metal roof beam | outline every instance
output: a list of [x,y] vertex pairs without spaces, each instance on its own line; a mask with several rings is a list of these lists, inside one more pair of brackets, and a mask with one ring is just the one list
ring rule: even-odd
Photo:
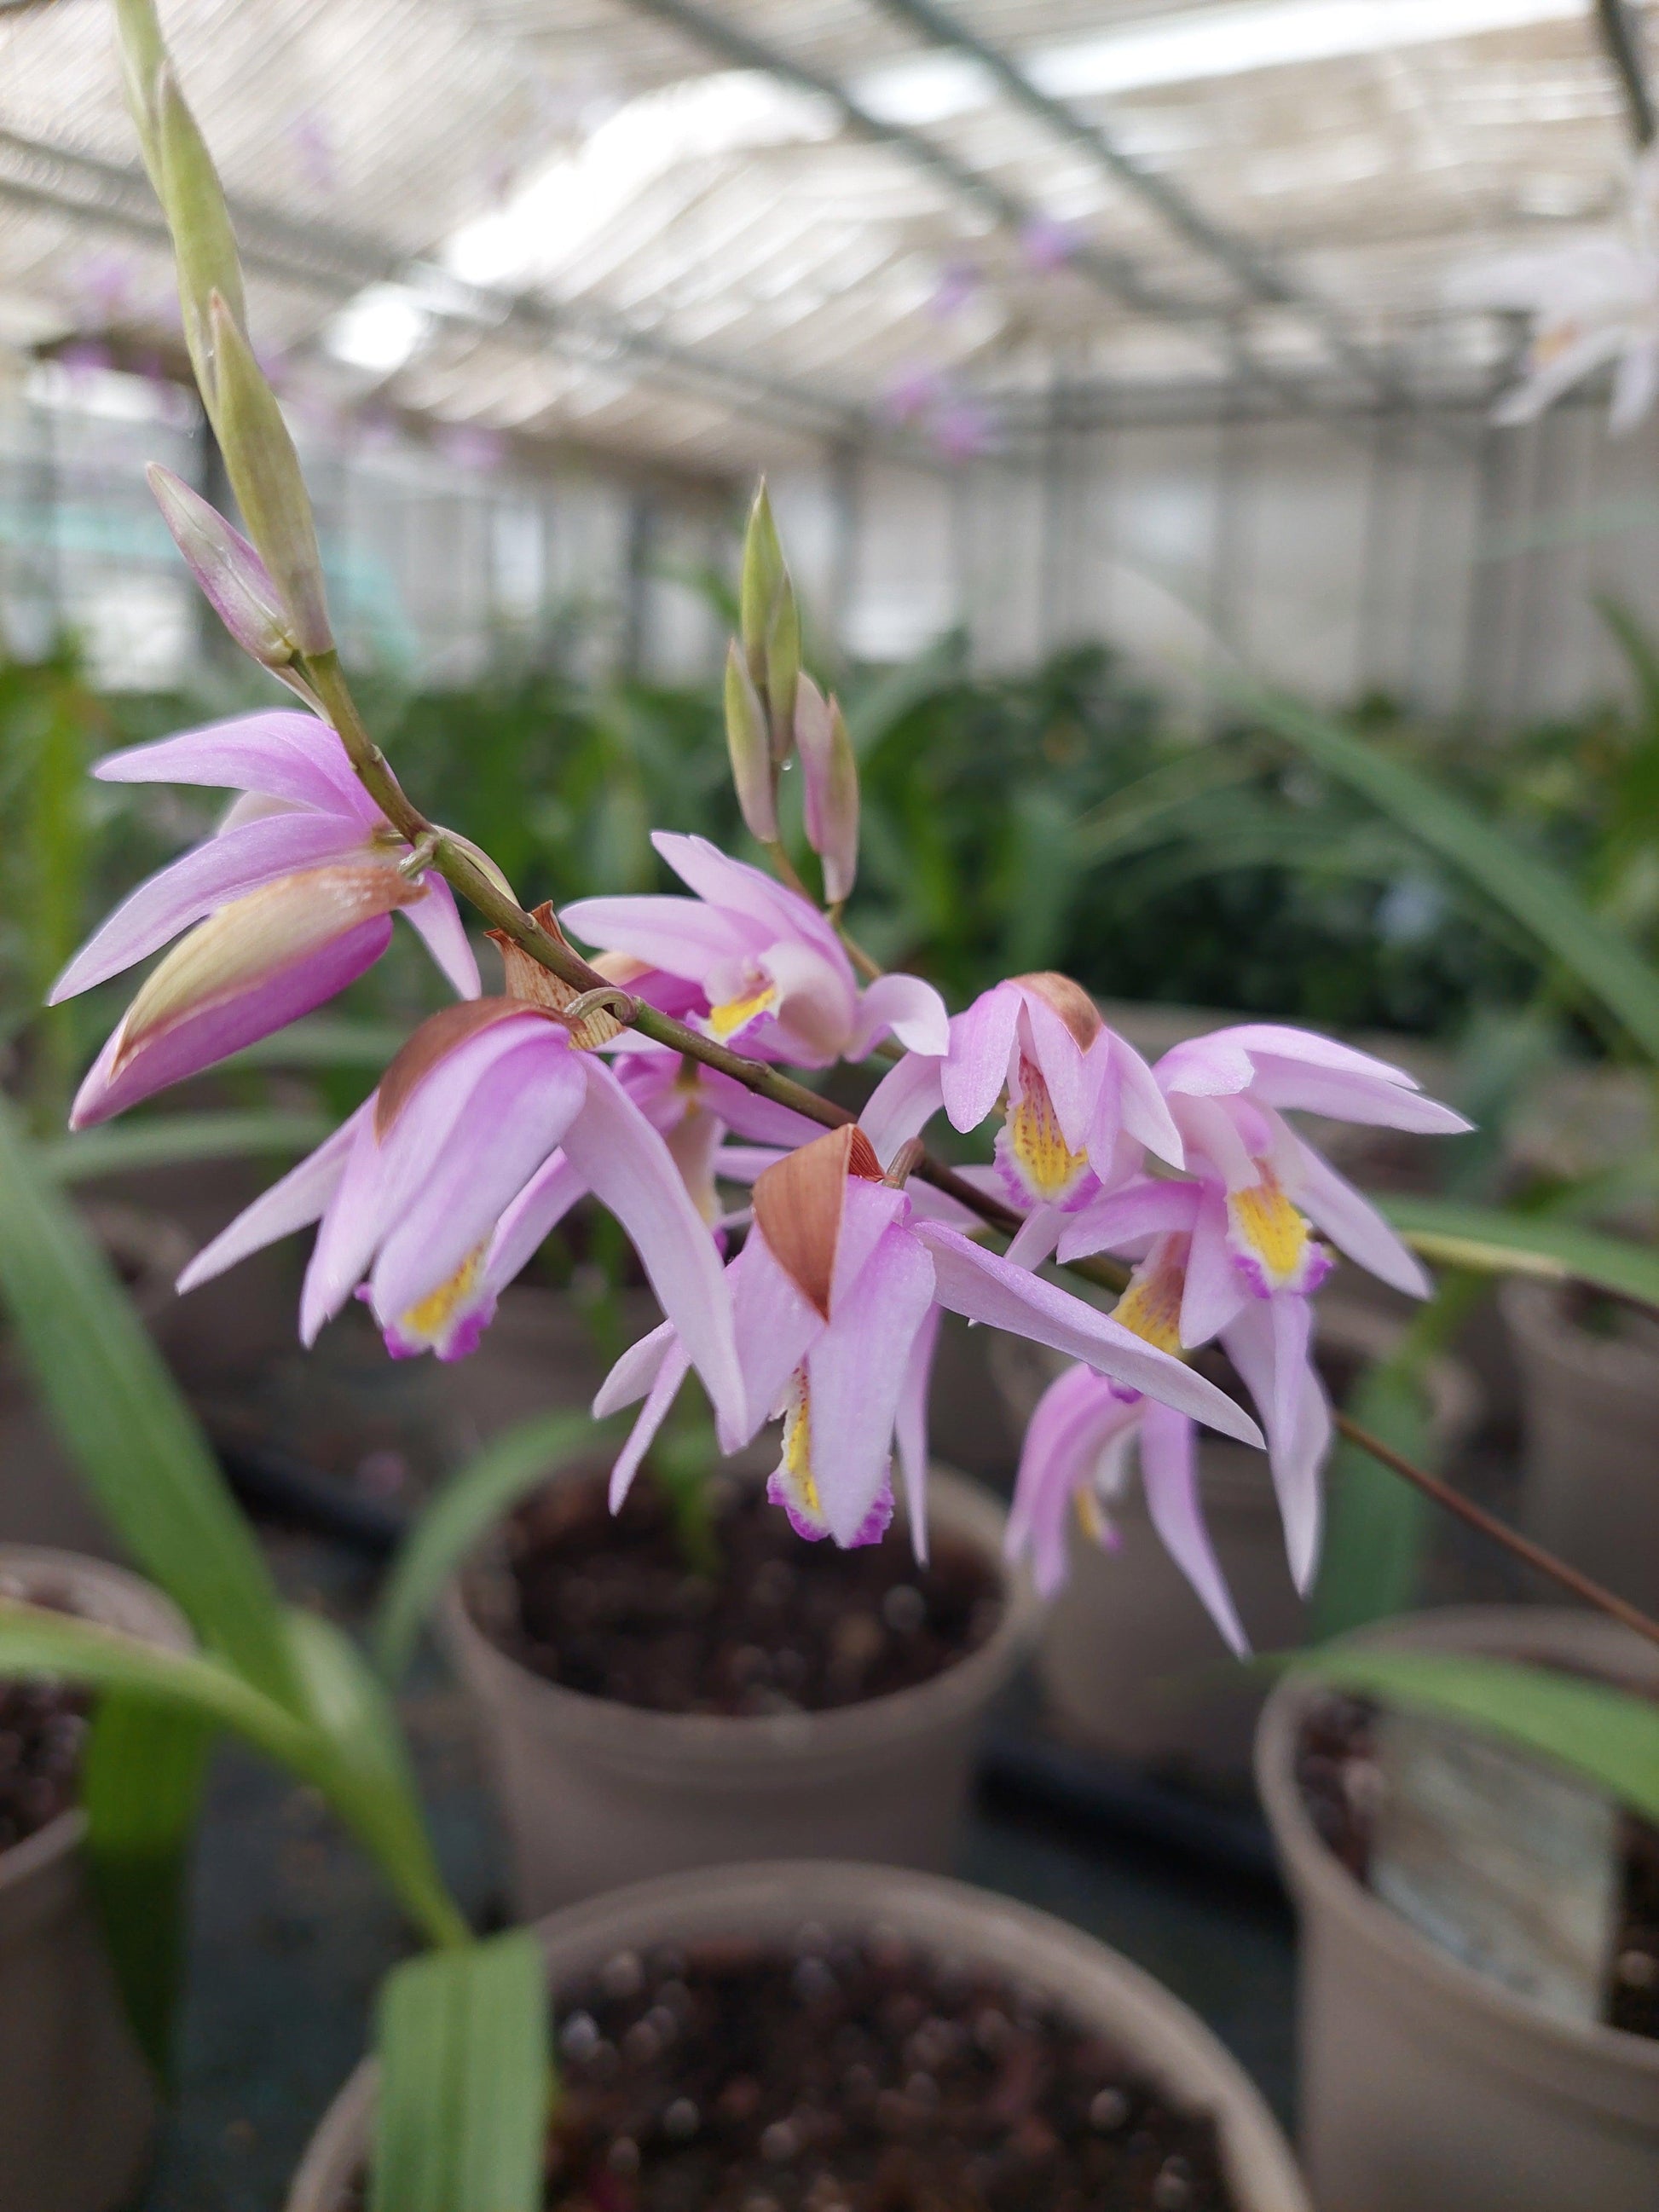
[[[959,198],[982,208],[1006,228],[1024,232],[1039,219],[1040,210],[915,127],[881,119],[862,106],[845,87],[696,0],[627,0],[627,5],[672,25],[736,65],[761,71],[824,99],[838,111],[849,131],[866,140],[895,147],[920,167],[944,182]],[[1237,308],[1180,298],[1149,283],[1128,259],[1086,243],[1071,254],[1066,265],[1136,313],[1186,327],[1213,343],[1233,374],[1308,406],[1304,386],[1263,364],[1250,353],[1237,326]]]
[[[267,276],[343,300],[375,283],[398,283],[415,290],[440,319],[515,336],[533,345],[550,343],[584,357],[623,355],[649,379],[756,408],[798,433],[843,439],[877,435],[882,426],[855,402],[661,337],[609,313],[585,307],[555,306],[533,296],[463,284],[435,264],[410,259],[382,241],[332,228],[299,222],[276,209],[238,199],[230,204],[240,248],[248,267]],[[0,127],[0,197],[164,243],[171,242],[165,220],[143,171]]]
[[[1089,156],[1097,167],[1155,210],[1187,242],[1221,267],[1257,302],[1297,310],[1315,321],[1336,359],[1386,396],[1393,396],[1393,378],[1350,334],[1332,306],[1291,280],[1254,246],[1210,220],[1175,184],[1146,167],[1117,142],[1108,128],[1091,120],[1072,106],[1046,93],[999,46],[978,35],[936,0],[870,0],[883,13],[917,31],[936,46],[967,55],[981,65],[1009,99]],[[1620,8],[1622,0],[1600,0],[1604,8]]]

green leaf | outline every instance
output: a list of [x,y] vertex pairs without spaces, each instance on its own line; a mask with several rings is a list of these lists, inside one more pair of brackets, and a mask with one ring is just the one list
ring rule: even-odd
[[302,1020],[242,1049],[228,1065],[239,1068],[254,1067],[351,1068],[380,1073],[403,1046],[410,1033],[407,1025],[334,1016],[317,1016]]
[[548,1996],[542,1954],[532,1934],[521,1930],[407,1962],[384,1984],[376,2017],[379,2073],[369,2212],[538,2212],[542,2203],[545,2133],[552,2084]]
[[1649,1820],[1659,1820],[1659,1706],[1652,1699],[1545,1668],[1474,1656],[1418,1650],[1328,1647],[1297,1672],[1311,1673],[1336,1686],[1456,1720],[1546,1758],[1613,1796]]
[[252,1684],[280,1702],[296,1706],[301,1693],[278,1596],[264,1559],[186,1404],[108,1264],[71,1205],[46,1181],[9,1103],[0,1097],[0,1291],[52,1420],[102,1508],[144,1571],[173,1599],[209,1646],[234,1661]]
[[384,1586],[369,1642],[381,1679],[394,1682],[409,1662],[423,1621],[444,1586],[487,1529],[557,1468],[605,1445],[616,1433],[615,1426],[597,1425],[586,1413],[565,1411],[539,1415],[499,1433],[448,1480],[404,1539]]
[[1574,1279],[1612,1293],[1659,1306],[1659,1250],[1548,1215],[1504,1212],[1437,1198],[1388,1194],[1374,1201],[1411,1246],[1431,1260],[1490,1273],[1517,1273],[1560,1279]]
[[214,1729],[204,1721],[130,1693],[110,1692],[97,1704],[82,1767],[80,1796],[87,1816],[86,1859],[111,1960],[140,2047],[160,2080],[171,2075],[173,2022],[183,1980],[187,1879],[191,1846]]
[[388,1809],[398,1753],[368,1752],[361,1723],[367,1702],[327,1679],[331,1662],[309,1626],[280,1626],[301,1652],[308,1697],[326,1725],[301,1716],[252,1686],[230,1666],[213,1656],[168,1651],[76,1618],[35,1607],[0,1601],[0,1676],[70,1680],[165,1707],[194,1724],[232,1730],[267,1757],[319,1790],[377,1863],[410,1917],[434,1942],[453,1945],[466,1941],[465,1925],[434,1875],[422,1832],[418,1850],[406,1844],[410,1826],[419,1832],[419,1814],[413,1804]]
[[466,1937],[432,1855],[398,1719],[378,1680],[352,1643],[331,1622],[296,1610],[286,1617],[312,1713],[352,1786],[339,1808],[413,1910],[415,1917],[428,1929],[447,1928],[451,1942]]
[[1484,892],[1493,903],[1521,924],[1627,1031],[1650,1059],[1659,1060],[1659,976],[1631,941],[1597,916],[1567,878],[1411,765],[1379,750],[1346,727],[1288,698],[1239,687],[1234,696],[1265,726],[1290,741],[1324,771],[1358,792]]
[[330,1134],[337,1124],[326,1114],[273,1110],[251,1110],[194,1114],[161,1114],[105,1126],[42,1143],[38,1154],[44,1170],[60,1183],[71,1184],[136,1169],[216,1158],[298,1154],[310,1150]]
[[[1310,1637],[1316,1643],[1403,1611],[1412,1601],[1429,1505],[1422,1494],[1359,1447],[1339,1439],[1326,1473],[1328,1519],[1318,1577],[1311,1598]],[[1410,1370],[1383,1361],[1364,1374],[1346,1408],[1359,1424],[1416,1465],[1432,1467],[1433,1440],[1421,1382]]]

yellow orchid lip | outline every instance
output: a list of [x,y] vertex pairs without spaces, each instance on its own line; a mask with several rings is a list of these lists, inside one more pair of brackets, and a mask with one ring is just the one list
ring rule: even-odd
[[1279,1289],[1299,1279],[1308,1262],[1311,1241],[1310,1224],[1287,1197],[1273,1171],[1263,1164],[1259,1182],[1228,1194],[1227,1206],[1231,1238],[1240,1257],[1258,1266],[1268,1286]]
[[798,1372],[792,1383],[782,1437],[782,1470],[795,1491],[804,1510],[816,1521],[823,1521],[822,1503],[811,1463],[811,1428],[809,1388],[805,1372]]
[[1033,1199],[1052,1204],[1069,1194],[1090,1166],[1086,1153],[1073,1151],[1067,1144],[1044,1078],[1029,1060],[1021,1059],[1019,1097],[1009,1104],[1006,1125],[1007,1156]]
[[483,1266],[487,1247],[483,1243],[475,1247],[451,1277],[404,1312],[398,1323],[401,1331],[417,1342],[434,1345],[443,1340],[455,1315],[474,1296]]
[[1187,1238],[1183,1237],[1164,1237],[1133,1272],[1129,1284],[1111,1314],[1111,1318],[1159,1350],[1181,1357],[1180,1316],[1184,1292]]
[[717,1041],[725,1042],[761,1014],[770,1010],[777,1003],[778,993],[775,986],[769,983],[750,994],[711,1006],[707,1019],[708,1030]]

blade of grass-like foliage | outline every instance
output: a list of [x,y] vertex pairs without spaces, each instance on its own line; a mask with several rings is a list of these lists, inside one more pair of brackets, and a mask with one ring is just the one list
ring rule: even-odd
[[308,1151],[331,1133],[336,1123],[324,1113],[248,1110],[191,1115],[161,1115],[108,1125],[41,1144],[38,1153],[44,1170],[61,1184],[71,1184],[120,1171],[213,1158],[295,1154]]
[[347,1817],[384,1868],[398,1869],[398,1881],[405,1895],[425,1898],[426,1925],[446,1918],[450,1923],[448,1941],[464,1940],[466,1930],[458,1923],[431,1852],[399,1725],[379,1680],[350,1640],[329,1621],[296,1609],[286,1617],[312,1711],[335,1757],[354,1777],[354,1809]]
[[244,1048],[228,1065],[235,1068],[278,1067],[365,1069],[379,1073],[395,1055],[410,1034],[409,1025],[389,1022],[377,1022],[319,1014],[297,1022]]
[[961,631],[951,631],[940,637],[910,661],[885,672],[847,707],[847,720],[855,751],[860,758],[875,749],[903,717],[937,691],[959,682],[965,663],[965,640]]
[[1659,975],[1628,939],[1595,914],[1565,876],[1486,820],[1419,769],[1376,747],[1340,724],[1290,699],[1256,690],[1230,687],[1237,703],[1266,726],[1290,741],[1325,772],[1358,791],[1479,888],[1496,906],[1513,917],[1628,1033],[1650,1058],[1659,1061]]
[[[1318,1577],[1311,1598],[1310,1638],[1316,1643],[1404,1610],[1413,1599],[1429,1503],[1421,1493],[1365,1451],[1340,1438],[1327,1470],[1328,1521]],[[1408,1460],[1434,1471],[1432,1434],[1420,1381],[1411,1370],[1385,1361],[1374,1365],[1362,1376],[1346,1409],[1358,1422]]]
[[173,1598],[206,1644],[232,1660],[254,1686],[281,1702],[298,1704],[299,1686],[277,1594],[264,1560],[203,1437],[153,1342],[74,1207],[44,1176],[12,1107],[0,1097],[0,1293],[52,1419],[98,1501],[145,1572]]
[[81,1771],[81,1800],[88,1821],[85,1853],[107,1949],[137,2042],[160,2080],[170,2075],[174,2015],[183,1978],[186,1890],[190,1850],[214,1729],[181,1710],[112,1691],[99,1699]]
[[[168,1651],[71,1616],[20,1603],[0,1601],[0,1676],[65,1680],[163,1708],[198,1727],[228,1729],[319,1791],[375,1861],[410,1917],[435,1943],[455,1944],[466,1941],[467,1929],[437,1877],[414,1804],[387,1809],[394,1788],[395,1758],[366,1752],[362,1726],[344,1694],[325,1687],[314,1644],[306,1649],[306,1677],[314,1702],[340,1731],[337,1736],[266,1694],[217,1657]],[[311,1632],[301,1629],[295,1640],[304,1643]]]
[[369,2212],[538,2212],[543,2200],[544,2139],[552,2084],[548,1993],[540,1948],[529,1931],[520,1930],[405,1963],[387,1978],[379,2001],[376,2038],[380,2062]]
[[599,1425],[583,1412],[562,1411],[536,1416],[497,1435],[447,1481],[406,1537],[386,1577],[370,1637],[371,1650],[381,1680],[394,1683],[407,1665],[425,1618],[445,1584],[486,1530],[555,1470],[586,1452],[600,1449],[618,1433],[616,1424]]
[[1659,1706],[1650,1698],[1547,1669],[1465,1655],[1339,1646],[1325,1649],[1297,1672],[1314,1674],[1338,1686],[1461,1722],[1548,1759],[1650,1820],[1659,1820]]
[[1430,1259],[1490,1273],[1520,1273],[1560,1279],[1574,1279],[1609,1292],[1659,1306],[1659,1250],[1546,1214],[1510,1212],[1436,1198],[1387,1194],[1375,1201],[1410,1245]]

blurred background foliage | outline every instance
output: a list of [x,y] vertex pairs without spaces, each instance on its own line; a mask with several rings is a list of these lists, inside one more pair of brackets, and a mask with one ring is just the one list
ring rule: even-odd
[[[969,669],[960,640],[945,640],[910,667],[846,672],[842,687],[862,763],[864,848],[852,920],[878,958],[928,974],[957,1005],[1002,974],[1059,966],[1102,996],[1272,1015],[1339,1030],[1390,1029],[1451,1041],[1496,1011],[1535,1005],[1550,980],[1510,923],[1395,825],[1249,722],[1220,720],[1200,730],[1103,646],[1074,647],[1027,672],[988,677]],[[648,842],[653,827],[700,832],[737,852],[745,848],[727,774],[717,690],[586,684],[556,669],[513,673],[473,689],[414,693],[369,683],[370,717],[391,757],[428,810],[490,850],[526,902],[669,885]],[[10,839],[0,902],[0,1005],[11,1057],[45,1109],[124,1002],[125,981],[44,1020],[33,1011],[66,954],[120,893],[217,817],[219,793],[90,783],[84,767],[100,752],[235,710],[282,702],[262,693],[94,695],[66,641],[45,662],[0,664],[0,803],[23,834]],[[1386,699],[1364,701],[1353,720],[1371,744],[1410,761],[1560,868],[1650,955],[1659,950],[1659,652],[1619,609],[1606,609],[1632,671],[1628,691],[1579,718],[1494,734],[1418,719]],[[382,962],[355,990],[350,1010],[384,1021],[412,1018],[429,1001],[430,970],[413,957]]]

